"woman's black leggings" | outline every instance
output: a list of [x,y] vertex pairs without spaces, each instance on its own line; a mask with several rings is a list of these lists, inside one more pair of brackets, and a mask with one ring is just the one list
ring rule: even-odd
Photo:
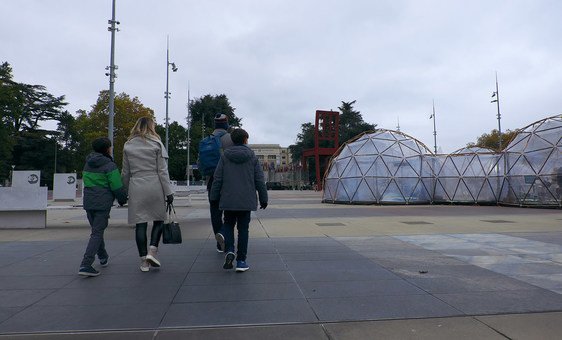
[[[140,258],[147,255],[147,231],[148,223],[140,223],[136,224],[136,242]],[[158,247],[159,242],[162,235],[162,231],[163,221],[154,221],[151,233],[151,240],[150,245],[153,246]]]

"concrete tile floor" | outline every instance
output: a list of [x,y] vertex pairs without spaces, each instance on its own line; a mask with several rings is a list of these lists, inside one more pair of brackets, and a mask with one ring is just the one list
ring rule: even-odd
[[[268,338],[342,339],[370,337],[381,334],[388,338],[462,338],[504,338],[514,334],[550,335],[528,320],[542,316],[542,323],[561,331],[560,324],[549,321],[561,315],[550,311],[562,311],[562,297],[559,284],[562,235],[558,227],[562,212],[514,208],[438,206],[424,207],[376,207],[319,205],[317,192],[273,193],[270,208],[253,215],[249,255],[250,271],[242,274],[221,270],[223,258],[214,248],[204,199],[194,201],[194,206],[178,209],[185,235],[183,245],[161,246],[162,269],[140,274],[131,228],[124,223],[125,209],[116,209],[106,236],[111,261],[100,277],[85,279],[77,277],[76,272],[88,234],[82,211],[58,209],[51,214],[52,222],[47,230],[0,230],[0,287],[0,337],[83,338],[224,338],[225,334],[234,339],[267,334]],[[508,323],[511,313],[520,318],[526,329]],[[482,220],[511,220],[509,224],[486,223]],[[403,221],[424,221],[431,223],[408,225]]]

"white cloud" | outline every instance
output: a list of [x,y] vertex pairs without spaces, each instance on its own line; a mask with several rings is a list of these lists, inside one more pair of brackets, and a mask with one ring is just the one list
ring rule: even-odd
[[[336,109],[344,101],[357,100],[356,106],[366,120],[381,127],[395,129],[398,117],[403,131],[432,146],[431,100],[436,99],[438,143],[445,151],[453,151],[496,127],[496,108],[490,101],[495,72],[499,73],[503,129],[516,129],[546,116],[561,113],[562,48],[558,42],[562,27],[558,18],[562,5],[551,1],[351,1],[249,1],[181,1],[117,0],[117,18],[121,23],[116,42],[116,62],[119,66],[116,91],[136,96],[146,105],[154,109],[161,123],[165,117],[166,35],[170,34],[170,59],[178,65],[180,71],[170,74],[170,118],[185,124],[187,83],[191,83],[192,96],[226,93],[256,143],[293,144],[302,123],[312,121],[316,109]],[[63,1],[20,0],[3,3],[3,13],[9,13],[0,24],[1,59],[12,63],[17,81],[46,85],[53,95],[66,95],[71,112],[88,108],[95,102],[98,92],[109,87],[104,67],[109,64],[109,34],[106,21],[111,17],[111,0]]]

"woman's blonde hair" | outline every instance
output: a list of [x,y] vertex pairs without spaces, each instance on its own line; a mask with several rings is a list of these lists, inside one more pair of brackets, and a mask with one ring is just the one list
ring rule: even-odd
[[160,136],[156,133],[155,128],[155,123],[151,117],[140,117],[137,121],[131,131],[130,135],[128,139],[129,140],[135,137],[150,138],[160,140]]

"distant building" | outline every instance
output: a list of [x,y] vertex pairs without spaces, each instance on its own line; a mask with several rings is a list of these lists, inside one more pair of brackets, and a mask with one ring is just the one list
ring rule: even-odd
[[267,182],[278,182],[287,187],[293,187],[302,186],[301,176],[301,172],[294,168],[291,163],[291,155],[288,147],[282,147],[278,144],[247,144],[253,150],[263,167],[265,178]]
[[278,144],[247,144],[255,153],[261,163],[268,166],[268,169],[275,170],[287,169],[290,165],[291,161],[291,158],[289,150],[287,147],[282,147]]

